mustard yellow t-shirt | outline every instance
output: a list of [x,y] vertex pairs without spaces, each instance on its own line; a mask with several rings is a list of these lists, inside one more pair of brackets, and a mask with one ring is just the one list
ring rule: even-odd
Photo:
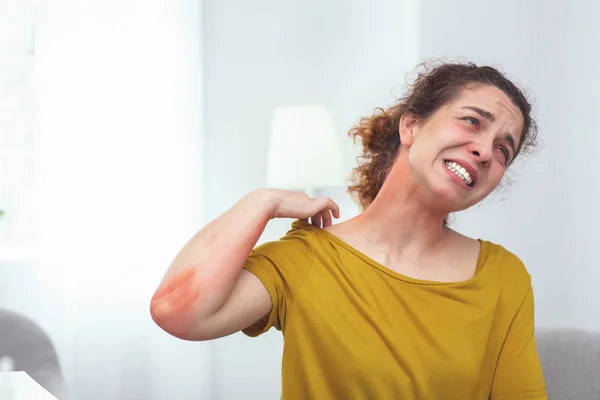
[[256,336],[273,327],[282,331],[284,338],[282,369],[282,400],[368,399],[481,400],[504,400],[547,399],[534,336],[534,306],[530,276],[521,261],[504,247],[482,240],[476,272],[472,280],[456,283],[442,283],[413,279],[390,270],[326,231],[296,220],[290,231],[279,240],[262,244],[253,250],[244,267],[260,279],[270,294],[273,306],[268,318],[244,330],[247,335]]

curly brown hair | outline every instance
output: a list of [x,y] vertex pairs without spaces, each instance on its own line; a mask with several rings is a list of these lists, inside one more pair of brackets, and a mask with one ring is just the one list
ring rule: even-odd
[[413,83],[409,85],[405,95],[399,98],[396,104],[386,109],[377,108],[372,116],[362,118],[347,134],[355,140],[360,139],[364,150],[357,167],[353,169],[350,179],[351,183],[347,190],[359,204],[363,210],[369,206],[378,194],[391,168],[400,148],[399,123],[403,114],[409,113],[422,122],[432,115],[441,107],[451,102],[465,89],[480,85],[492,85],[503,91],[521,111],[524,121],[521,143],[513,160],[520,153],[528,152],[537,146],[537,126],[532,114],[532,106],[523,92],[497,69],[490,66],[479,66],[471,62],[433,63],[422,63],[417,69],[417,76]]

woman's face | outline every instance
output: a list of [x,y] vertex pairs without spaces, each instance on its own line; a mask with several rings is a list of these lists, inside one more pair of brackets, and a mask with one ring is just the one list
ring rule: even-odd
[[523,124],[523,115],[505,93],[496,87],[479,85],[468,89],[464,89],[460,96],[450,103],[442,107],[426,120],[419,122],[407,115],[403,116],[400,125],[400,131],[402,146],[416,184],[427,200],[449,212],[453,212],[463,210],[479,202],[487,196],[498,186],[515,154],[522,138]]

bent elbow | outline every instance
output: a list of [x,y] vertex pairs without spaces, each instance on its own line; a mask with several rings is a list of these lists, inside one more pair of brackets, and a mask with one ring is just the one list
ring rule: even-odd
[[150,314],[153,321],[163,330],[171,335],[183,340],[202,340],[195,337],[192,328],[194,324],[192,322],[193,317],[189,311],[181,309],[173,309],[169,302],[162,299],[155,299],[153,298],[150,305]]
[[193,323],[194,315],[194,306],[198,301],[200,291],[198,285],[194,285],[193,270],[187,270],[169,280],[159,287],[152,298],[150,304],[150,313],[153,320],[157,325],[167,332],[179,338],[186,339],[189,335],[190,328]]

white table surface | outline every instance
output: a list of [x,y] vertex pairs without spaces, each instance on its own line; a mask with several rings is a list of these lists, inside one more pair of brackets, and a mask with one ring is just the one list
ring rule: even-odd
[[24,371],[16,371],[12,372],[0,372],[0,400],[58,400],[53,396],[34,380]]

